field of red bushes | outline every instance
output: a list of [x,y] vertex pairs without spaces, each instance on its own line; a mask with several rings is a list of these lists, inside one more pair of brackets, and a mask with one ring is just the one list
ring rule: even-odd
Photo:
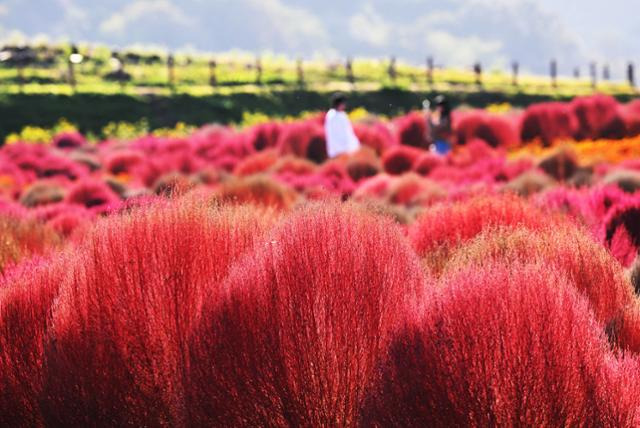
[[534,105],[521,112],[499,115],[481,111],[455,111],[456,150],[444,158],[428,152],[424,119],[418,112],[390,120],[368,118],[353,125],[364,147],[353,155],[327,160],[321,115],[293,122],[270,122],[241,130],[209,125],[183,138],[147,136],[131,141],[88,142],[78,133],[59,134],[50,144],[19,143],[0,147],[0,426],[640,426],[640,205],[640,103],[621,104],[602,95],[565,102]]

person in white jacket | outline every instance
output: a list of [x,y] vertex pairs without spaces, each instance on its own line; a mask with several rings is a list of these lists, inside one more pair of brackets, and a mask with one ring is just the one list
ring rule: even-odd
[[350,121],[345,111],[346,107],[346,96],[340,93],[332,95],[331,103],[332,107],[327,113],[325,119],[325,131],[328,157],[333,158],[345,154],[356,152],[360,147],[360,143],[354,131]]

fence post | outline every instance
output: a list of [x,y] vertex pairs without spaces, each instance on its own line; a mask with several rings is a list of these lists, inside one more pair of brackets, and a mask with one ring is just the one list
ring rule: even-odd
[[512,86],[518,86],[519,62],[515,61],[513,62],[512,63]]
[[434,60],[432,56],[428,56],[426,60],[427,67],[426,72],[427,83],[431,86],[433,85],[434,81],[434,77],[433,73],[434,69]]
[[68,79],[73,93],[77,92],[76,91],[76,85],[77,83],[75,73],[75,63],[79,64],[82,60],[81,56],[76,45],[72,45],[71,49],[71,53],[67,59],[68,69]]
[[475,75],[475,84],[478,86],[482,86],[482,66],[480,62],[476,62],[473,66],[473,70]]
[[260,56],[257,56],[255,61],[256,75],[255,83],[258,85],[262,85],[262,75],[263,71],[262,64]]
[[597,66],[596,62],[591,62],[589,67],[591,80],[591,85],[593,89],[596,89],[597,85]]
[[216,87],[217,85],[217,79],[216,70],[217,64],[215,59],[210,59],[209,64],[209,83],[212,87]]
[[171,53],[170,52],[167,58],[168,76],[168,82],[171,89],[173,92],[175,89],[175,58],[173,54]]
[[557,61],[554,59],[552,59],[550,65],[550,72],[551,84],[554,89],[557,88]]
[[352,61],[352,57],[348,57],[345,64],[346,76],[348,82],[352,84],[356,83],[355,82],[355,79],[353,71]]
[[635,67],[633,62],[629,62],[627,66],[627,79],[629,84],[633,89],[635,86]]
[[124,58],[120,56],[119,52],[113,50],[112,55],[112,59],[116,64],[116,77],[120,84],[121,91],[124,92],[125,86],[125,67]]
[[396,60],[395,56],[391,56],[388,68],[388,75],[390,79],[393,83],[395,83],[397,75],[396,64]]
[[304,64],[302,58],[298,58],[296,62],[297,80],[299,86],[304,86]]

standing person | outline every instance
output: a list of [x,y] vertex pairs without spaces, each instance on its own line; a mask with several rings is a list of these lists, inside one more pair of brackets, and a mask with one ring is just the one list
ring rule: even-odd
[[423,104],[427,110],[427,120],[429,125],[430,139],[431,144],[430,149],[431,151],[444,156],[452,150],[452,132],[451,109],[448,101],[443,95],[439,95],[434,99],[435,111],[431,113],[429,101],[425,101]]
[[345,111],[347,100],[345,94],[337,93],[331,97],[331,108],[327,113],[325,119],[325,131],[327,146],[327,151],[329,159],[347,153],[352,153],[356,151],[360,148],[360,143],[354,132],[349,119]]

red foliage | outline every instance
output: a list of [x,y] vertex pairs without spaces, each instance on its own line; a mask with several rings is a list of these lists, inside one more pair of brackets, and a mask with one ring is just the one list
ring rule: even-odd
[[624,120],[618,116],[618,103],[612,96],[600,95],[595,95],[575,98],[570,102],[570,107],[578,122],[578,127],[573,136],[578,140],[589,139],[595,139],[610,136],[614,138],[622,138],[626,133]]
[[123,174],[132,174],[140,165],[144,165],[145,161],[145,158],[141,152],[130,150],[122,150],[120,151],[116,151],[109,155],[105,161],[105,167],[106,171],[114,175]]
[[425,149],[429,146],[427,121],[425,116],[420,112],[415,111],[394,120],[397,131],[397,139],[401,144]]
[[58,148],[63,149],[73,149],[81,147],[86,144],[86,140],[84,136],[78,132],[64,132],[58,134],[54,136],[53,141],[53,145]]
[[413,173],[408,173],[396,178],[389,188],[388,197],[390,203],[411,206],[428,206],[445,199],[447,195],[445,191],[436,183],[430,180],[421,177]]
[[422,278],[418,262],[397,228],[389,221],[365,214],[352,207],[336,204],[310,205],[296,213],[273,232],[266,244],[237,264],[223,285],[228,292],[223,302],[211,298],[206,302],[200,322],[193,336],[190,378],[195,384],[191,405],[193,425],[309,426],[354,426],[367,389],[376,377],[375,365],[382,356],[407,302],[416,299],[422,288]]
[[268,176],[260,175],[256,175],[250,177],[230,180],[222,184],[216,191],[216,197],[223,202],[229,204],[245,204],[249,203],[258,205],[262,205],[284,210],[290,209],[298,199],[297,193],[290,187]]
[[261,151],[270,148],[274,148],[277,144],[282,127],[278,122],[267,122],[269,123],[259,124],[248,130],[250,143],[254,150]]
[[558,221],[549,228],[532,231],[522,227],[512,228],[488,229],[476,237],[473,241],[457,250],[446,267],[446,272],[454,272],[471,266],[480,268],[488,264],[500,263],[506,266],[521,263],[536,263],[566,275],[573,287],[589,300],[592,309],[597,320],[604,324],[612,320],[625,307],[634,301],[633,289],[622,267],[603,246],[598,243],[588,232],[567,221]]
[[555,139],[571,138],[576,134],[578,127],[578,122],[569,105],[558,102],[548,102],[530,105],[524,112],[521,124],[520,136],[522,141],[527,142],[538,139],[545,145],[550,145]]
[[87,426],[103,420],[118,426],[180,426],[185,424],[186,412],[184,401],[187,378],[188,339],[204,298],[217,303],[218,283],[224,277],[231,262],[258,238],[266,222],[245,210],[211,210],[188,200],[136,211],[124,217],[112,217],[97,226],[78,250],[78,262],[66,265],[68,276],[52,314],[52,328],[45,346],[45,388],[41,399],[45,423],[49,426]]
[[239,176],[245,176],[265,172],[278,162],[278,153],[274,150],[267,149],[261,152],[248,156],[237,164],[234,169],[233,174]]
[[370,198],[377,198],[381,199],[386,196],[393,181],[392,177],[385,174],[378,174],[359,183],[357,188],[354,193],[353,197],[357,200],[364,200]]
[[44,426],[39,406],[43,387],[44,371],[43,363],[44,342],[48,336],[51,326],[50,312],[52,304],[58,293],[58,289],[67,274],[69,260],[65,258],[49,261],[34,260],[23,263],[7,273],[0,284],[0,426]]
[[397,145],[385,151],[382,158],[383,167],[386,173],[397,175],[412,170],[420,156],[426,152],[412,147],[401,145]]
[[623,265],[628,266],[632,264],[640,248],[640,202],[631,200],[627,202],[618,204],[611,209],[604,219],[601,235],[603,241],[611,250],[614,255]]
[[72,204],[78,204],[97,212],[104,212],[116,208],[120,201],[118,195],[105,183],[101,181],[87,179],[77,182],[71,187],[67,196],[65,202]]
[[368,125],[356,124],[354,126],[354,131],[362,145],[372,148],[379,155],[392,146],[398,144],[398,142],[385,123],[377,122],[372,125],[366,126]]
[[458,144],[465,144],[474,139],[481,139],[489,145],[493,147],[511,147],[517,145],[519,141],[513,119],[508,117],[488,114],[483,111],[476,110],[471,112],[457,115],[455,126]]
[[627,136],[631,136],[629,137],[640,135],[640,100],[636,99],[632,101],[621,107],[621,114],[625,122],[625,126],[627,131]]
[[434,268],[442,267],[441,265],[455,248],[479,234],[483,230],[500,226],[523,226],[535,230],[540,229],[550,224],[554,221],[553,217],[546,215],[518,197],[509,194],[498,196],[481,196],[461,202],[447,202],[433,206],[423,213],[409,229],[409,236],[416,250],[421,257],[434,257]]
[[[410,319],[404,333],[397,336],[383,369],[384,377],[363,416],[363,426],[565,426],[586,421],[601,426],[633,426],[639,424],[637,382],[624,381],[620,374],[633,375],[624,362],[616,361],[585,302],[579,298],[563,275],[544,266],[495,264],[482,270],[464,270],[442,280],[441,291]],[[625,405],[619,405],[614,391],[625,396]]]
[[283,129],[279,137],[277,145],[282,154],[292,154],[299,157],[306,158],[315,162],[319,163],[327,159],[327,153],[325,136],[323,127],[314,121],[307,121],[289,124]]
[[433,170],[445,164],[445,161],[443,157],[429,152],[425,152],[420,155],[416,160],[413,166],[413,170],[417,173],[424,176],[428,176]]

